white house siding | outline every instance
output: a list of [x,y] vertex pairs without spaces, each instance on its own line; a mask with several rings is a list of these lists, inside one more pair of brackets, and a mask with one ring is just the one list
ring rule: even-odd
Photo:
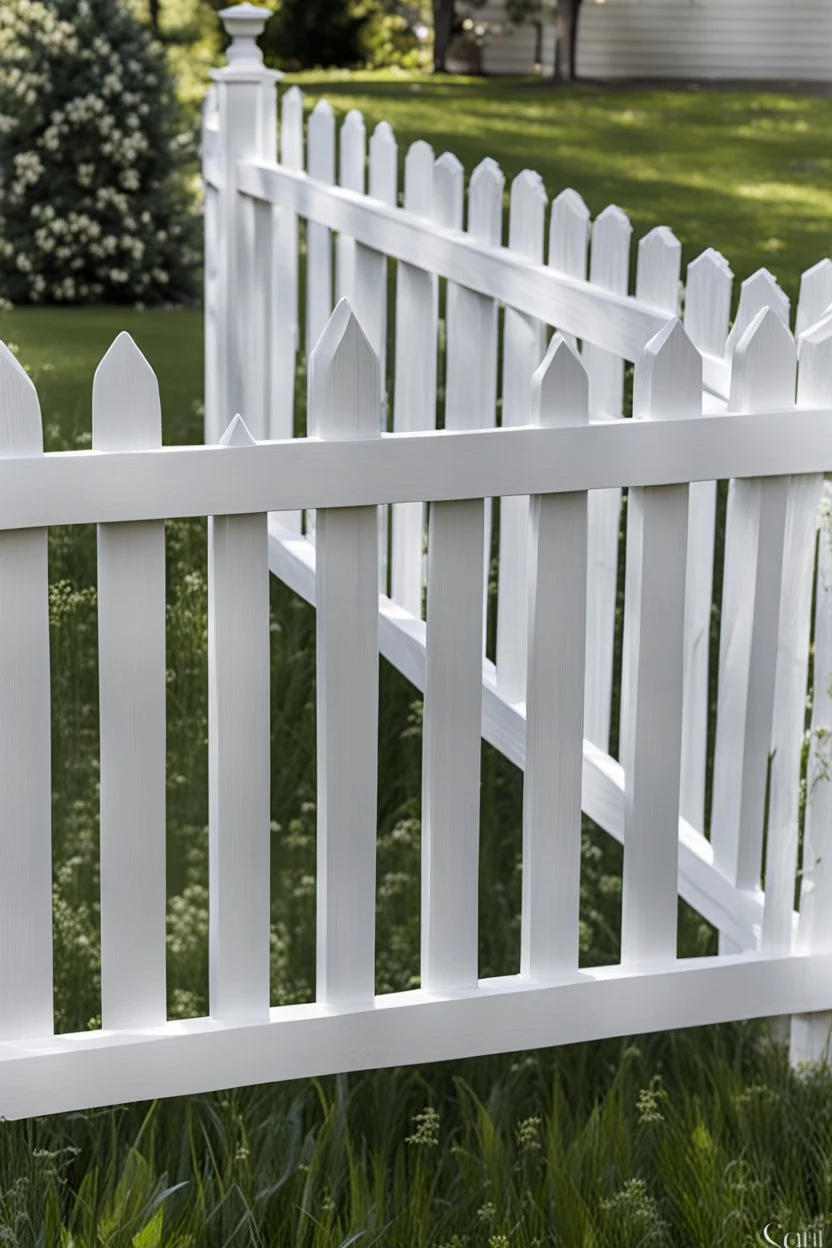
[[[577,58],[578,74],[590,78],[720,78],[829,81],[832,77],[832,0],[584,0],[581,8]],[[533,68],[535,31],[518,29],[511,33],[492,35],[484,49],[483,68],[486,73],[530,73]],[[477,11],[491,22],[505,25],[504,7],[499,1]],[[547,71],[554,57],[554,33],[551,23],[546,24]]]

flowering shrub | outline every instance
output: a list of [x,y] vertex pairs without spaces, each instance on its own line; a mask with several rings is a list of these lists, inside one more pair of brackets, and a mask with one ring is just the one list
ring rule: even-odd
[[5,0],[0,9],[0,297],[17,302],[176,302],[194,295],[198,262],[197,223],[186,188],[185,166],[193,150],[193,133],[175,133],[177,108],[163,52],[135,16],[115,0]]

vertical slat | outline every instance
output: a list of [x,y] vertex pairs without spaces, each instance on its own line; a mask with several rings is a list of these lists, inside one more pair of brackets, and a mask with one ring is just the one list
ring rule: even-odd
[[[630,680],[629,714],[622,726],[622,759],[625,769],[625,829],[622,898],[621,956],[623,965],[672,960],[676,958],[679,788],[680,784],[686,546],[688,522],[688,485],[630,489],[628,512],[625,613],[628,623],[623,661]],[[674,319],[648,343],[635,374],[634,419],[676,419],[698,414],[701,408],[702,360],[679,321]]]
[[251,431],[256,440],[267,440],[270,435],[271,418],[270,413],[272,386],[271,376],[273,367],[272,330],[274,296],[273,245],[275,209],[271,204],[261,201],[252,201],[253,220],[252,237],[252,260],[250,296],[248,376],[246,386],[247,404]]
[[769,308],[783,324],[788,327],[790,302],[780,287],[775,276],[763,268],[754,273],[741,284],[739,301],[736,316],[726,342],[726,357],[731,358],[745,333],[762,309]]
[[[0,1041],[50,1035],[53,1029],[52,948],[51,767],[50,671],[48,605],[47,530],[35,529],[0,534],[0,813]],[[40,408],[34,385],[6,346],[0,342],[0,457],[9,458],[36,456],[44,452]]]
[[796,316],[795,333],[798,337],[817,322],[829,311],[832,304],[832,260],[824,258],[811,267],[802,274]]
[[[636,281],[636,297],[674,317],[678,307],[681,245],[669,229],[658,226],[639,241]],[[621,740],[629,713],[630,681],[633,671],[627,663],[622,666],[619,719]],[[627,652],[630,623],[625,610],[623,625],[623,651]]]
[[[590,221],[589,211],[582,198],[575,190],[567,188],[552,201],[549,236],[548,266],[567,275],[586,280]],[[564,333],[564,338],[574,349],[577,345],[574,336]]]
[[[360,194],[365,194],[366,130],[364,120],[360,110],[350,109],[342,124],[339,137],[339,186]],[[348,298],[354,306],[355,300],[355,257],[356,245],[354,239],[339,233],[336,243],[336,299]]]
[[[164,522],[98,525],[98,619],[100,731],[100,879],[102,1022],[105,1028],[153,1027],[166,1019],[166,742],[165,545]],[[93,448],[102,451],[130,451],[161,446],[161,409],[156,376],[128,334],[121,333],[101,361],[92,384]]]
[[[267,1020],[270,1000],[269,967],[270,919],[269,845],[270,798],[269,641],[269,582],[266,514],[209,517],[208,665],[209,669],[209,981],[211,1016],[228,1020]],[[242,419],[237,415],[220,442],[232,454],[246,454],[254,442]]]
[[[754,888],[760,881],[766,777],[771,740],[774,686],[788,478],[773,477],[762,480],[738,480],[730,482],[727,506],[711,836],[716,867],[738,888]],[[759,312],[735,348],[729,410],[747,412],[794,406],[796,357],[794,344],[786,325],[771,308]],[[730,948],[723,939],[720,949]]]
[[478,875],[482,686],[482,573],[484,508],[482,500],[435,503],[430,506],[428,570],[426,660],[423,731],[421,987],[433,991],[477,986],[478,972]]
[[219,432],[216,428],[220,409],[220,378],[218,361],[220,345],[218,302],[218,259],[220,216],[219,192],[213,185],[205,184],[204,232],[204,309],[205,331],[204,372],[204,441],[210,443],[216,441]]
[[[685,666],[683,708],[680,814],[691,826],[704,833],[709,692],[709,655],[712,600],[717,482],[692,482],[690,489],[685,622]],[[726,261],[718,252],[708,249],[688,266],[685,302],[685,328],[691,341],[701,351],[721,358],[724,354],[728,328],[733,275]]]
[[[356,244],[355,269],[354,310],[363,326],[379,362],[380,407],[379,422],[382,433],[387,431],[386,362],[387,316],[387,292],[388,262],[385,254]],[[378,122],[370,141],[369,168],[369,195],[394,208],[397,200],[397,146],[392,129],[388,122]],[[379,591],[384,594],[389,593],[389,562],[388,551],[389,507],[381,506],[378,510],[379,542]]]
[[[618,539],[621,509],[621,489],[590,492],[588,503],[588,578],[586,686],[584,732],[587,739],[604,750],[609,748],[618,556]],[[593,224],[591,235],[590,282],[618,294],[626,294],[628,290],[629,256],[632,227],[626,215],[614,205],[603,210]],[[621,417],[623,409],[624,364],[621,359],[589,343],[584,343],[582,359],[589,378],[590,421]]]
[[[535,496],[530,501],[529,590],[529,626],[523,819],[523,888],[521,934],[521,973],[539,980],[578,970],[585,639],[586,635],[587,493]],[[556,334],[533,380],[532,422],[546,427],[588,422],[588,382],[579,358],[561,335]]]
[[[498,337],[498,311],[497,302],[476,292],[448,282],[446,332],[447,345],[445,427],[451,429],[492,427],[496,421]],[[473,238],[492,246],[500,246],[504,176],[496,162],[487,157],[474,169],[469,183],[467,232]],[[483,648],[486,640],[491,533],[491,499],[485,501],[484,531]]]
[[[306,354],[308,359],[332,312],[332,251],[331,232],[327,227],[310,221],[307,225],[307,259]],[[309,118],[307,139],[308,143],[307,168],[309,177],[330,184],[335,180],[335,121],[332,109],[327,100],[318,101]]]
[[[378,722],[378,583],[377,508],[362,507],[318,511],[316,553],[318,815],[317,864],[317,999],[323,1002],[370,1001],[374,994],[374,955]],[[340,301],[310,360],[309,399],[318,438],[378,438],[378,361],[347,301]]]
[[[765,900],[761,944],[762,951],[782,954],[791,952],[799,834],[800,777],[807,690],[812,597],[818,512],[823,488],[823,476],[818,472],[789,479],[784,541],[773,716],[765,882]],[[800,406],[825,407],[832,398],[832,324],[806,333],[800,341],[797,401]]]
[[[529,501],[527,495],[501,498],[497,617],[497,638],[496,661],[498,691],[507,702],[515,703],[524,701],[527,657],[527,574]],[[502,427],[527,425],[530,419],[531,379],[543,356],[544,344],[543,327],[540,322],[506,306],[504,316],[502,404]],[[525,169],[513,180],[510,194],[509,248],[534,264],[543,264],[544,222],[547,198],[540,174]]]
[[[299,344],[298,272],[299,236],[297,215],[282,204],[273,217],[273,243],[272,266],[274,289],[271,335],[272,354],[269,437],[273,439],[290,439],[294,433],[294,408],[296,357]],[[289,169],[301,171],[303,167],[303,96],[298,87],[293,86],[283,96],[281,104],[281,163]],[[300,512],[282,513],[281,522],[292,531],[300,533]]]
[[[397,266],[394,425],[396,433],[434,428],[436,419],[438,285],[436,276],[401,261]],[[419,619],[422,614],[423,503],[394,504],[392,511],[392,595],[397,603]],[[432,217],[434,192],[434,156],[429,144],[418,141],[410,147],[405,160],[404,187],[404,207],[408,211],[424,218]]]

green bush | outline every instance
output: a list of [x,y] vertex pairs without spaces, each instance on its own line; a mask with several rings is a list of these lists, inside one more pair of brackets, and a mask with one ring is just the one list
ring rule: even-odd
[[324,67],[354,68],[364,66],[386,67],[394,64],[414,69],[425,67],[425,50],[415,32],[415,27],[422,18],[419,4],[402,4],[397,0],[282,0],[278,13],[266,29],[263,45],[267,60],[289,70]]
[[195,148],[192,132],[177,132],[179,116],[164,53],[133,14],[114,0],[8,0],[0,9],[0,295],[15,302],[140,302],[148,304],[179,302],[195,295],[199,260],[197,223],[186,184],[186,168]]

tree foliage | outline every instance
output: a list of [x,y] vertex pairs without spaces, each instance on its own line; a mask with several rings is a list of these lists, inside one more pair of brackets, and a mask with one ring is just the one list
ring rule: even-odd
[[193,150],[193,133],[177,131],[179,116],[165,55],[136,16],[115,0],[6,0],[0,11],[0,295],[16,302],[176,302],[196,294],[199,257],[198,224],[186,186],[186,167]]

